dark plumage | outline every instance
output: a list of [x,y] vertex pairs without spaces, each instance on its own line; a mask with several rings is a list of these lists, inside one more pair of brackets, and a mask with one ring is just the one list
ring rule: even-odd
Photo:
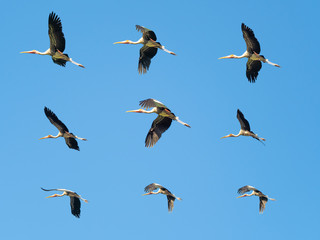
[[58,135],[56,136],[49,135],[39,139],[64,137],[66,143],[69,148],[74,149],[79,151],[80,150],[76,138],[82,140],[86,140],[86,139],[78,137],[72,133],[70,133],[68,129],[64,123],[48,108],[46,106],[44,109],[45,114],[49,120],[59,131]]
[[145,146],[148,147],[153,147],[161,137],[162,133],[163,133],[171,126],[172,120],[171,118],[159,116],[154,120],[150,129],[146,137],[145,142]]
[[48,189],[40,188],[44,191],[62,191],[63,193],[59,195],[60,194],[55,194],[47,197],[47,198],[58,197],[69,196],[70,198],[70,202],[71,212],[75,217],[80,218],[81,208],[81,204],[80,199],[87,203],[88,202],[87,200],[82,198],[80,195],[75,192],[65,189]]
[[238,109],[237,112],[237,118],[241,126],[241,130],[242,128],[243,130],[251,132],[250,127],[250,126],[249,122],[245,118],[242,112]]
[[251,28],[247,27],[243,22],[241,25],[241,28],[243,33],[243,37],[246,43],[247,49],[248,52],[252,54],[254,53],[252,52],[260,53],[260,45],[254,34],[254,33]]
[[[52,54],[52,58],[53,62],[61,66],[65,67],[66,65],[67,60],[63,59],[59,57],[59,58],[54,54],[58,51],[62,52],[63,53],[65,49],[65,39],[64,34],[62,31],[62,24],[60,18],[60,17],[53,12],[49,14],[48,25],[48,32],[50,40],[50,50]],[[67,54],[63,54],[68,58],[69,58]]]
[[79,198],[75,197],[70,197],[70,200],[71,212],[75,217],[80,218],[81,208],[81,203]]
[[[174,207],[174,203],[175,199],[182,200],[181,198],[177,197],[173,194],[166,188],[160,185],[161,184],[154,183],[152,183],[148,185],[144,188],[144,191],[147,193],[143,195],[158,194],[163,194],[167,196],[168,206],[168,211],[171,212],[172,212]],[[157,189],[160,189],[156,192],[152,192]]]
[[81,67],[84,68],[84,66],[74,61],[70,58],[69,58],[68,54],[64,53],[66,41],[62,29],[62,25],[61,20],[58,16],[58,15],[53,12],[52,11],[49,15],[48,22],[48,33],[50,40],[50,48],[44,52],[40,52],[36,50],[20,52],[22,53],[26,53],[44,55],[50,55],[52,58],[53,62],[61,66],[65,67],[67,61],[71,62],[76,65]]
[[62,52],[65,50],[65,39],[64,34],[62,31],[62,24],[60,18],[60,17],[53,12],[49,14],[48,25],[48,32],[50,40],[50,49],[52,52],[56,52],[56,50],[58,50]]
[[[271,198],[264,194],[259,190],[251,186],[247,185],[238,189],[238,194],[239,194],[242,196],[240,196],[237,198],[244,197],[253,196],[258,196],[259,198],[259,213],[263,213],[263,212],[265,209],[266,204],[268,200],[269,199],[273,201],[275,201],[275,199]],[[249,192],[252,191],[252,193],[250,194],[246,194],[244,193]],[[242,195],[240,194],[244,194]]]
[[143,39],[146,41],[153,40],[151,41],[155,41],[157,40],[156,33],[155,35],[154,31],[151,30],[146,28],[139,25],[136,25],[136,30],[140,31],[143,35]]
[[246,76],[249,82],[254,83],[255,83],[256,80],[258,76],[258,74],[262,67],[262,65],[261,61],[257,60],[248,59],[246,66]]
[[168,50],[158,42],[156,42],[157,38],[155,33],[151,30],[139,25],[136,25],[136,30],[137,30],[142,33],[142,37],[137,41],[125,40],[126,41],[116,42],[113,44],[143,44],[143,45],[140,50],[140,53],[138,65],[138,70],[139,74],[145,74],[149,69],[151,63],[151,59],[157,54],[158,50],[158,48],[163,50],[173,55],[177,55],[175,53]]
[[45,107],[44,110],[45,114],[49,120],[59,131],[59,132],[63,133],[65,132],[69,132],[68,128],[65,125],[62,121],[58,119],[58,118],[49,108]]
[[249,82],[254,83],[256,83],[255,82],[262,67],[262,62],[278,67],[280,67],[279,65],[271,62],[262,55],[260,55],[261,47],[260,49],[260,44],[255,35],[252,29],[247,26],[243,23],[242,22],[241,27],[241,28],[243,35],[247,48],[245,52],[240,56],[239,56],[232,54],[231,55],[219,58],[220,59],[235,59],[248,58],[248,60],[246,66],[246,76]]
[[129,111],[126,112],[148,113],[157,113],[158,117],[154,120],[145,140],[145,146],[148,147],[153,147],[161,137],[162,133],[163,133],[171,126],[172,120],[175,120],[184,125],[188,127],[190,127],[191,126],[183,122],[162,103],[157,100],[150,98],[145,100],[140,101],[139,105],[143,108],[147,109],[152,108],[150,111],[146,111],[142,109]]
[[145,45],[140,49],[140,54],[138,66],[138,71],[141,75],[141,73],[146,73],[149,69],[151,63],[151,59],[157,54],[158,48],[153,47],[149,47]]

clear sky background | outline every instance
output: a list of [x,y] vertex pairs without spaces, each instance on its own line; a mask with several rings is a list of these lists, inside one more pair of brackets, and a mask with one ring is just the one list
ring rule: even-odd
[[[317,239],[319,235],[319,127],[319,39],[319,2],[314,1],[104,1],[4,1],[1,5],[1,45],[0,74],[1,94],[0,185],[1,239],[110,239],[257,239]],[[153,97],[162,102],[184,121],[191,125],[191,130],[175,121],[153,148],[144,148],[145,137],[156,115],[125,113],[126,110],[139,109],[138,101]],[[283,67],[279,69],[264,63],[255,84],[248,83],[245,75],[246,59],[217,59],[232,53],[240,55],[247,49],[241,33],[241,22],[252,28],[261,45],[261,54]],[[53,10],[61,18],[66,41],[66,53],[87,68],[83,69],[70,63],[64,68],[53,63],[51,57],[18,53],[22,51],[36,49],[43,52],[49,48],[48,27],[48,15]],[[149,73],[140,76],[137,71],[140,45],[112,45],[116,41],[140,39],[141,34],[135,30],[136,23],[155,31],[159,42],[178,55],[173,56],[161,51],[153,58]],[[49,134],[57,135],[58,131],[48,120],[43,111],[44,105],[49,108],[78,136],[88,138],[87,142],[79,141],[80,152],[68,148],[63,139],[37,140]],[[76,191],[90,202],[82,204],[81,219],[70,214],[69,197],[46,199],[52,192],[44,192],[40,188],[64,188]],[[226,134],[239,132],[240,126],[235,114],[238,107],[250,122],[252,130],[267,139],[265,146],[250,137],[219,139]],[[168,213],[166,196],[142,196],[144,187],[153,182],[161,184],[184,200],[175,202],[173,213]],[[277,201],[269,201],[263,214],[258,213],[258,197],[237,199],[237,189],[245,185],[254,186]]]

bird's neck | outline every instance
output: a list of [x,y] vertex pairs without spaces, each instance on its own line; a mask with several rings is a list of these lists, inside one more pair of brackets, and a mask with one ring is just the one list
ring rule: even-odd
[[44,52],[42,52],[36,51],[36,54],[43,55],[51,55],[51,51],[50,48]]

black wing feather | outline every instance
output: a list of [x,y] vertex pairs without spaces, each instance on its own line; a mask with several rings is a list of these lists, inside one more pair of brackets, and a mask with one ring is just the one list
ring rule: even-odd
[[255,36],[253,31],[243,23],[242,22],[241,28],[243,33],[243,37],[246,43],[247,49],[248,52],[252,54],[253,54],[253,51],[259,54],[260,52],[260,45],[258,41]]
[[254,60],[248,59],[246,66],[246,74],[248,81],[254,83],[256,81],[258,74],[262,67],[262,65],[261,61],[257,60]]
[[66,66],[67,61],[62,59],[59,59],[52,57],[52,59],[54,63],[64,67]]
[[138,66],[138,70],[140,74],[145,73],[148,71],[151,63],[151,59],[157,54],[158,49],[153,47],[149,47],[145,45],[140,49],[140,54]]
[[144,40],[149,41],[151,38],[154,41],[158,40],[157,39],[156,35],[153,31],[139,25],[136,25],[136,30],[141,31],[139,32],[143,33],[143,36]]
[[151,127],[146,137],[145,142],[145,147],[153,147],[156,143],[161,137],[162,133],[164,133],[170,126],[172,122],[172,119],[165,117],[163,117],[159,115],[153,122]]
[[74,149],[80,151],[77,140],[75,138],[69,137],[65,137],[65,141],[69,148]]
[[149,99],[143,100],[140,101],[139,104],[142,108],[146,108],[147,109],[155,107],[159,107],[166,108],[169,110],[164,104],[157,100],[150,98]]
[[58,118],[49,108],[45,107],[44,110],[45,114],[49,120],[61,133],[68,132],[69,132],[68,128],[66,127],[62,121],[58,119]]
[[175,197],[171,196],[172,195],[167,195],[168,205],[168,211],[171,212],[173,211],[174,205]]
[[71,212],[75,217],[80,218],[80,216],[81,210],[80,212],[81,204],[80,199],[76,197],[70,197],[70,200]]
[[259,212],[262,213],[263,213],[263,212],[265,209],[266,204],[268,200],[268,198],[264,196],[262,196],[258,199],[260,200],[259,207]]
[[244,186],[238,189],[238,194],[243,194],[250,191],[260,192],[260,191],[253,187],[248,185]]
[[145,192],[149,192],[154,191],[154,190],[159,188],[163,188],[164,187],[159,184],[155,183],[150,183],[152,184],[147,185],[144,189]]
[[250,125],[249,123],[245,118],[242,112],[238,109],[237,112],[237,119],[239,120],[241,127],[241,129],[245,130],[250,131]]
[[48,25],[49,28],[48,32],[50,40],[50,49],[52,52],[52,53],[56,52],[57,49],[62,52],[65,50],[65,39],[64,35],[62,31],[62,26],[60,18],[53,12],[49,14]]

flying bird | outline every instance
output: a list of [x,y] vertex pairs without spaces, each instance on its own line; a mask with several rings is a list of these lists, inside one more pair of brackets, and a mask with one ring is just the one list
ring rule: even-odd
[[240,59],[245,57],[249,59],[248,60],[246,66],[246,74],[248,81],[254,83],[256,80],[259,72],[262,66],[262,62],[278,67],[280,67],[279,65],[271,62],[262,55],[258,55],[260,54],[260,46],[259,42],[256,38],[253,31],[243,23],[242,22],[241,28],[243,33],[243,37],[246,43],[247,49],[241,56],[239,56],[232,54],[231,55],[219,58],[219,59],[234,58]]
[[[251,186],[247,185],[238,189],[238,194],[239,194],[242,196],[237,197],[237,198],[253,196],[258,196],[260,201],[259,208],[259,213],[263,213],[263,212],[265,208],[266,202],[267,204],[268,199],[274,201],[276,200],[272,198],[270,198],[257,189]],[[244,193],[252,191],[252,193],[250,194],[244,194]],[[241,195],[242,193],[243,195]]]
[[120,41],[121,42],[116,42],[113,44],[143,44],[143,46],[140,50],[140,54],[138,66],[138,70],[140,74],[145,73],[148,71],[151,63],[151,59],[157,54],[158,49],[161,49],[173,55],[177,55],[173,52],[168,50],[158,42],[156,42],[157,38],[154,32],[153,31],[141,26],[137,25],[136,26],[136,30],[140,31],[143,35],[139,40],[135,42],[130,40]]
[[239,120],[241,127],[240,131],[237,135],[231,134],[225,136],[221,138],[234,137],[239,137],[240,135],[245,136],[250,136],[256,139],[262,143],[261,140],[264,141],[266,140],[263,138],[258,137],[258,135],[251,131],[250,128],[249,122],[246,120],[242,112],[238,109],[237,112],[237,119]]
[[65,39],[64,34],[62,31],[62,26],[60,18],[53,12],[49,14],[48,26],[49,28],[48,32],[50,40],[50,48],[44,52],[40,52],[36,50],[26,51],[20,53],[26,53],[44,55],[50,55],[52,58],[53,62],[61,66],[65,67],[67,61],[71,62],[76,65],[81,67],[84,68],[84,66],[74,61],[70,58],[69,58],[68,54],[63,53],[65,49]]
[[143,109],[133,110],[128,111],[126,112],[145,113],[149,114],[152,113],[157,113],[158,117],[154,120],[145,140],[145,146],[148,147],[153,147],[160,138],[162,134],[163,133],[170,127],[172,120],[175,120],[180,123],[190,128],[190,125],[181,121],[178,117],[173,114],[164,104],[152,98],[140,101],[139,105],[143,108],[147,109],[152,108],[152,109],[148,111]]
[[59,195],[60,194],[56,194],[46,197],[47,198],[57,197],[68,196],[70,197],[70,200],[71,212],[75,217],[80,218],[80,214],[81,212],[80,207],[81,209],[81,204],[80,199],[87,203],[89,201],[83,198],[75,192],[69,190],[63,189],[48,189],[40,188],[44,191],[62,191],[63,193]]
[[61,122],[58,118],[49,108],[45,107],[44,110],[45,114],[49,120],[59,131],[58,135],[56,136],[49,135],[41,138],[38,140],[49,138],[53,138],[64,137],[65,141],[69,148],[74,149],[79,151],[80,150],[77,142],[76,139],[78,139],[86,141],[88,139],[78,137],[74,135],[75,134],[69,132],[68,128],[65,126],[63,122]]
[[[167,189],[159,184],[155,183],[152,183],[145,187],[144,191],[148,193],[144,194],[143,193],[143,197],[145,195],[158,194],[163,194],[167,196],[168,204],[168,211],[171,212],[172,212],[174,207],[174,203],[175,199],[182,200],[181,198],[177,197],[173,194]],[[152,192],[157,189],[159,190],[156,192]]]

